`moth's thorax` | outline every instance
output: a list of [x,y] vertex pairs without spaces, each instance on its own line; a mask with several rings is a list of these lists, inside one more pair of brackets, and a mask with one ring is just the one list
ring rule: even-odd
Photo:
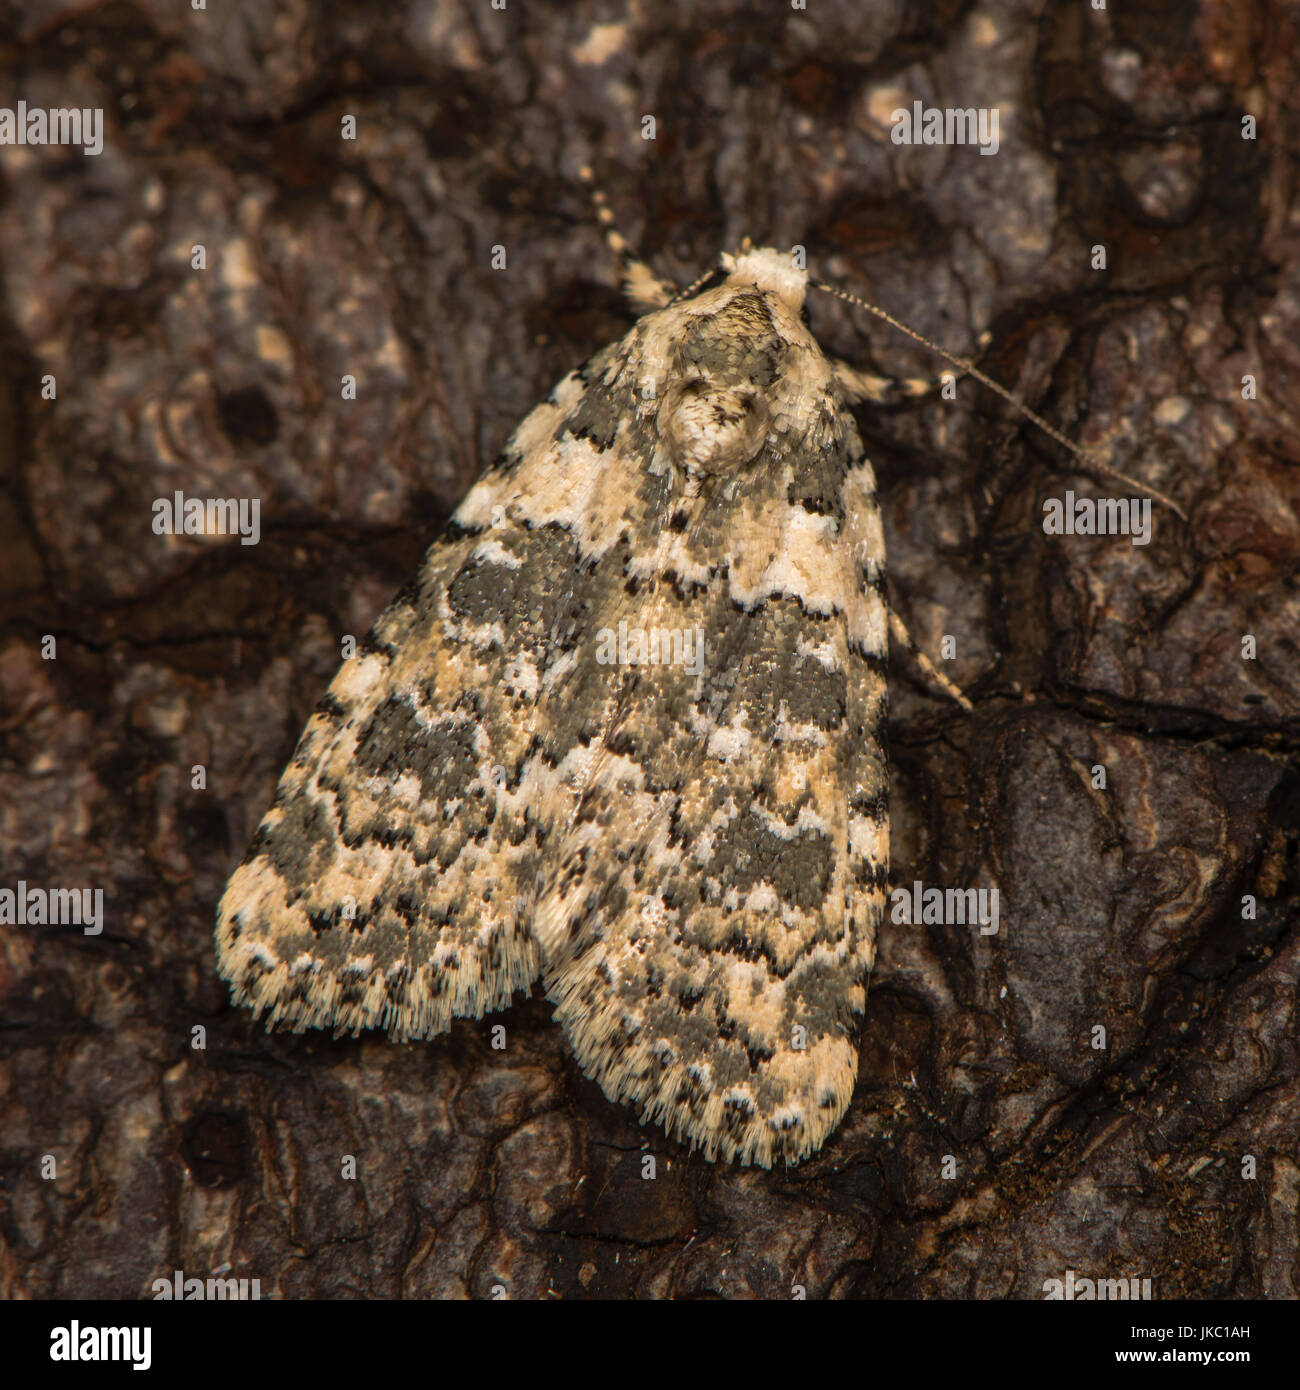
[[724,284],[662,312],[673,344],[659,394],[658,430],[678,465],[694,473],[731,473],[754,461],[775,434],[787,436],[794,421],[818,418],[806,408],[830,389],[830,367],[799,318],[803,274],[790,268],[789,258],[772,251],[757,251],[730,260],[733,268]]

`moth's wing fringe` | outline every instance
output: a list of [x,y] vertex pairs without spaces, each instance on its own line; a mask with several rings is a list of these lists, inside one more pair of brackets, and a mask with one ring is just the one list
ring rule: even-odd
[[[782,1050],[775,1058],[752,1069],[750,1080],[734,1087],[708,1088],[694,1063],[664,1060],[661,1039],[630,1042],[615,1013],[592,1010],[586,1001],[601,969],[594,959],[582,968],[567,971],[551,996],[583,1072],[598,1080],[610,1100],[636,1104],[640,1122],[659,1125],[671,1136],[708,1157],[768,1168],[780,1161],[791,1167],[819,1149],[841,1120],[852,1098],[858,1067],[856,1042],[847,1032],[822,1038],[802,1051]],[[753,1090],[778,1090],[787,1100],[776,1112],[763,1113],[751,1103]]]

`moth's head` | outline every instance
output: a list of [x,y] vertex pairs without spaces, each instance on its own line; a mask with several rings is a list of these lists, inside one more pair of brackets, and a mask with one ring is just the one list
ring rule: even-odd
[[796,267],[793,253],[768,247],[754,248],[746,240],[735,254],[724,253],[720,259],[720,267],[727,275],[726,284],[737,287],[751,284],[780,298],[796,317],[802,309],[807,286],[807,271]]

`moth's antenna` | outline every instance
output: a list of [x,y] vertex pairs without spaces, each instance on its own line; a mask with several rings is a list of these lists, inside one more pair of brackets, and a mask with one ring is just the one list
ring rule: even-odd
[[1046,434],[1084,464],[1145,493],[1168,506],[1183,520],[1188,520],[1185,511],[1169,497],[1153,487],[1114,468],[1073,442],[1006,388],[983,372],[969,360],[955,356],[939,345],[900,321],[883,309],[851,293],[819,281],[810,281],[812,287],[869,312],[924,346],[979,382],[1012,405]]
[[684,300],[692,298],[708,280],[719,273],[717,267],[712,267],[701,275],[685,289],[676,292],[674,298]]
[[615,225],[615,220],[603,190],[597,186],[592,168],[585,165],[579,170],[579,177],[588,189],[596,215],[607,245],[619,263],[622,290],[634,306],[642,311],[665,307],[679,292],[677,286],[656,276],[652,268],[635,253]]

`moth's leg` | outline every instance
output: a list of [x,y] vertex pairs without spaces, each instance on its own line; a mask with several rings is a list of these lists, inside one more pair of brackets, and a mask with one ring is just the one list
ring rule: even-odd
[[865,403],[887,406],[922,398],[942,390],[949,380],[960,379],[966,372],[948,367],[934,379],[914,378],[894,379],[863,371],[840,359],[830,358],[833,373],[842,393],[850,404]]
[[679,294],[679,286],[658,277],[647,263],[640,259],[617,229],[604,192],[596,186],[591,168],[585,165],[579,172],[590,193],[601,228],[607,244],[619,263],[622,289],[633,309],[640,313],[664,307]]
[[[851,293],[814,279],[810,286],[868,312],[941,357],[949,365],[932,381],[912,378],[897,382],[861,371],[839,359],[830,358],[835,379],[851,403],[861,401],[888,405],[898,399],[915,399],[942,388],[945,384],[969,374],[1005,395],[1005,389],[990,381],[969,358],[956,356],[878,306]],[[986,331],[978,339],[981,350],[991,340],[991,334]]]
[[906,649],[926,678],[968,712],[972,712],[972,705],[961,689],[938,670],[923,651],[918,647],[900,616],[890,606],[888,613],[891,634],[896,642]]

